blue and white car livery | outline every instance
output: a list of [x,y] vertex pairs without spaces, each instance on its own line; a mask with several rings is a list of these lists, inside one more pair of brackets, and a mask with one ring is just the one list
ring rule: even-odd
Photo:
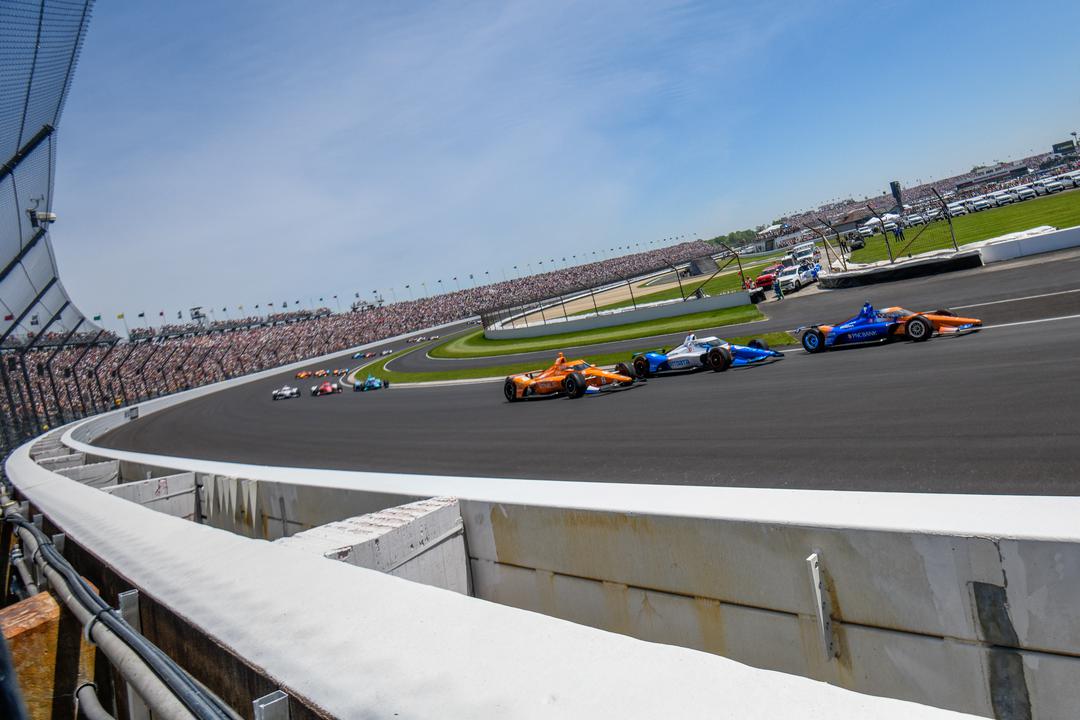
[[671,371],[688,371],[708,368],[718,372],[726,370],[730,367],[738,367],[784,357],[783,353],[771,350],[763,339],[755,339],[747,346],[733,344],[714,336],[699,339],[692,333],[687,336],[682,344],[668,351],[646,352],[633,356],[633,366],[636,376],[645,377]]
[[386,389],[390,387],[390,382],[369,374],[366,379],[362,381],[358,379],[354,381],[353,388],[354,392],[363,392],[375,390]]

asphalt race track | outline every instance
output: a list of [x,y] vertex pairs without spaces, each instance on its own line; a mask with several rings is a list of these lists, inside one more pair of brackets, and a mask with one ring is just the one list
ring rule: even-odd
[[[98,441],[108,447],[169,455],[273,465],[453,475],[620,482],[890,491],[1078,495],[1080,486],[1080,252],[1070,251],[975,270],[867,288],[818,292],[763,306],[770,320],[722,331],[731,336],[847,319],[868,299],[880,307],[896,304],[920,311],[948,307],[981,318],[991,327],[974,334],[841,350],[811,356],[799,349],[767,366],[657,378],[628,389],[575,400],[556,398],[507,404],[497,383],[414,388],[272,402],[269,390],[295,380],[288,374],[209,395],[130,423]],[[430,360],[420,350],[401,360],[401,370],[458,362],[483,365],[492,361]],[[605,344],[604,351],[672,343],[675,338]],[[500,356],[493,364],[519,361],[524,356]],[[551,352],[535,354],[541,365],[550,360]]]

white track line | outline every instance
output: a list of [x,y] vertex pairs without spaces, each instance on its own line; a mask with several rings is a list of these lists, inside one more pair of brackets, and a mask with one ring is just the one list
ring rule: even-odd
[[1057,317],[1007,323],[986,326],[980,329],[985,330],[990,329],[1003,328],[1033,324],[1051,322],[1065,320],[1076,319],[1080,318],[1080,314],[1073,314],[1075,315],[1061,316]]
[[1068,290],[1041,294],[1016,298],[1012,298],[994,301],[958,306],[953,306],[954,309],[963,309],[979,307],[990,305],[1029,300],[1074,293],[1080,293],[1080,289],[1072,289]]

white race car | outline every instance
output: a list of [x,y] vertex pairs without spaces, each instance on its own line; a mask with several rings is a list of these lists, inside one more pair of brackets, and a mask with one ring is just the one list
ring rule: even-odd
[[298,388],[286,385],[278,389],[272,390],[272,400],[295,398],[300,397],[300,392]]
[[380,354],[383,356],[389,355],[393,353],[395,351],[391,349],[383,349]]

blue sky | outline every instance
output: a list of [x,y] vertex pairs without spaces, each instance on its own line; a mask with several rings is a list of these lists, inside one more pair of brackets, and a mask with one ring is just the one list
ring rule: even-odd
[[515,265],[686,235],[706,236],[768,222],[778,215],[844,196],[874,194],[896,178],[907,184],[964,171],[976,163],[1027,155],[1080,130],[1080,57],[1069,39],[1080,25],[1080,2],[794,2],[472,2],[420,3],[128,2],[99,0],[61,126],[53,236],[64,282],[84,312],[111,315],[205,306],[240,305],[379,292],[406,298],[405,284],[453,287],[452,276],[500,278]]

